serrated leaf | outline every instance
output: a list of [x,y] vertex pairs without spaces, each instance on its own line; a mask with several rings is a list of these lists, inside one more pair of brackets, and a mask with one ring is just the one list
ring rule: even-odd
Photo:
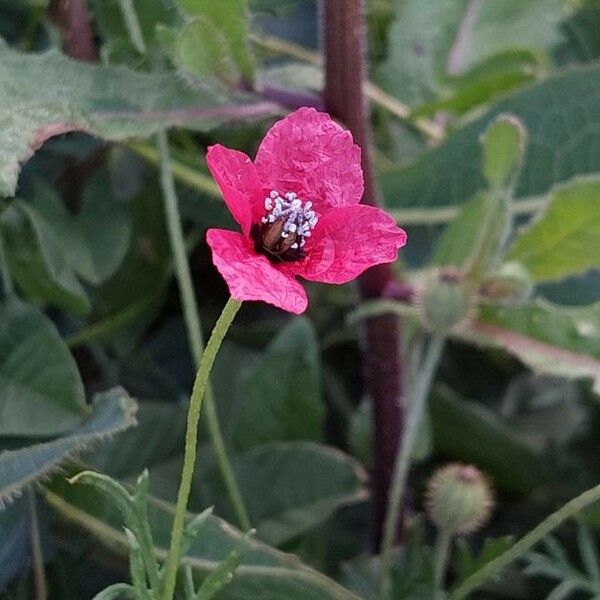
[[[259,538],[275,545],[282,545],[323,522],[342,506],[366,500],[365,484],[367,477],[360,464],[340,451],[326,446],[305,442],[283,442],[263,445],[252,449],[235,459],[234,466],[237,481],[249,512],[252,523],[256,525]],[[213,482],[213,490],[205,488],[209,484],[205,478],[198,487],[199,492],[209,492],[208,497],[203,497],[203,504],[216,504],[221,514],[233,517],[219,475],[214,471],[208,480]]]
[[48,475],[67,459],[84,450],[94,443],[135,425],[135,403],[120,387],[110,391],[99,394],[94,398],[91,415],[76,429],[65,437],[15,450],[8,450],[0,453],[0,501],[9,499],[19,492],[27,484]]
[[207,87],[192,89],[174,74],[137,72],[123,67],[105,67],[73,61],[53,50],[42,54],[23,54],[8,47],[4,42],[0,42],[0,88],[5,95],[0,103],[0,148],[0,196],[14,195],[21,162],[26,161],[41,144],[51,136],[70,131],[83,131],[111,140],[120,140],[135,136],[146,136],[170,126],[177,125],[205,131],[228,121],[247,118],[258,118],[277,113],[277,108],[270,103],[260,102],[252,104],[252,97],[240,94],[217,92]]
[[[278,551],[258,541],[250,540],[239,569],[231,583],[220,592],[219,600],[335,600],[360,600],[355,595],[324,575],[303,564],[295,557]],[[46,500],[63,518],[92,535],[109,550],[122,556],[128,553],[127,541],[122,529],[122,520],[118,511],[110,501],[84,486],[71,486],[61,477],[54,480],[46,493]],[[212,516],[207,519],[184,557],[184,562],[190,565],[196,578],[203,580],[239,545],[244,536],[221,519]],[[149,517],[153,536],[157,549],[157,557],[164,559],[169,543],[174,508],[150,497],[149,502]]]
[[480,308],[479,318],[473,321],[463,330],[455,334],[460,338],[482,346],[500,348],[514,355],[533,371],[570,378],[590,378],[596,392],[600,394],[600,347],[598,340],[600,329],[600,303],[582,307],[559,307],[546,302],[539,301],[518,307],[505,307],[497,308],[486,306]]
[[243,374],[238,389],[238,404],[232,418],[232,435],[235,446],[241,450],[267,442],[281,440],[321,440],[323,432],[324,407],[321,396],[320,373],[320,359],[316,335],[310,322],[304,318],[293,319],[271,342],[258,362]]
[[0,307],[0,435],[21,436],[50,436],[62,433],[78,425],[87,413],[83,387],[75,362],[51,321],[33,307],[17,301],[10,301]]
[[574,181],[556,188],[551,192],[548,204],[544,212],[527,228],[517,237],[509,251],[509,258],[523,263],[536,282],[545,282],[583,273],[590,269],[600,269],[600,177],[588,177]]

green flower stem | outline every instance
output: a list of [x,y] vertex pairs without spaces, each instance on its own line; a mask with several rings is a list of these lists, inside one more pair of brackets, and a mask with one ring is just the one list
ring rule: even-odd
[[208,383],[208,378],[216,356],[224,338],[236,314],[241,306],[241,303],[230,298],[224,308],[213,330],[201,359],[190,399],[186,432],[184,461],[172,529],[170,547],[166,562],[164,574],[163,600],[172,600],[175,589],[177,573],[181,555],[181,548],[186,510],[192,482],[197,449],[197,440],[198,426],[202,402]]
[[[180,289],[184,316],[189,340],[196,366],[199,367],[204,351],[202,329],[190,273],[178,205],[166,133],[162,132],[158,134],[158,145],[161,162],[161,180],[164,194],[167,225],[175,263],[175,271]],[[227,492],[241,528],[247,531],[252,527],[226,451],[218,419],[212,388],[208,383],[205,396],[207,425],[210,439]]]
[[450,594],[449,600],[462,600],[484,583],[496,575],[513,561],[521,557],[540,541],[565,521],[596,502],[600,501],[600,485],[597,485],[573,499],[549,516],[536,527],[524,536],[506,551],[470,576]]
[[445,338],[434,336],[430,341],[416,378],[410,389],[411,400],[408,406],[405,430],[402,437],[402,441],[396,458],[393,477],[389,495],[387,511],[384,528],[381,554],[380,583],[379,587],[381,600],[387,600],[390,596],[390,588],[391,554],[396,536],[400,517],[403,497],[409,470],[411,457],[419,425],[422,419],[428,394],[445,342]]
[[435,586],[436,590],[442,589],[443,584],[446,574],[453,536],[452,532],[447,529],[443,529],[438,531],[436,542],[435,555]]

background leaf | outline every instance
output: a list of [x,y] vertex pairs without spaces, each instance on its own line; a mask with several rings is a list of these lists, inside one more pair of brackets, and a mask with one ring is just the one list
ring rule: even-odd
[[0,435],[23,436],[48,436],[60,434],[79,424],[87,412],[84,397],[83,385],[73,359],[54,326],[44,315],[32,307],[13,300],[0,307]]
[[166,73],[143,73],[123,68],[103,67],[75,62],[54,51],[38,55],[20,53],[8,48],[4,42],[0,42],[0,88],[5,94],[0,104],[0,145],[3,149],[0,159],[0,195],[9,196],[15,192],[20,163],[27,159],[48,137],[70,131],[84,131],[109,139],[124,139],[128,137],[148,135],[171,125],[180,125],[199,130],[207,130],[225,122],[243,118],[257,118],[275,114],[276,108],[268,102],[249,104],[250,98],[241,94],[227,96],[204,87],[197,90],[190,88],[175,75]]
[[320,359],[316,337],[312,326],[306,318],[299,318],[291,321],[271,342],[258,362],[243,374],[238,389],[238,402],[233,418],[232,435],[235,446],[241,450],[269,441],[302,439],[317,441],[322,439],[323,431],[324,408],[321,396],[320,369]]
[[523,231],[514,241],[509,251],[509,258],[522,262],[536,282],[543,282],[583,273],[591,268],[600,269],[600,177],[589,177],[584,179],[579,179],[554,189],[551,193],[547,208],[532,225]]

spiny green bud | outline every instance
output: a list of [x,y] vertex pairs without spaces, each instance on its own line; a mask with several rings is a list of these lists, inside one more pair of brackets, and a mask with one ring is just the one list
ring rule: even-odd
[[504,303],[519,303],[528,299],[532,293],[533,287],[533,281],[527,269],[517,262],[507,262],[501,266],[499,270],[482,283],[480,290],[482,296]]
[[526,131],[521,121],[516,116],[501,114],[493,121],[482,135],[481,140],[483,147],[483,171],[486,178],[492,188],[503,188],[512,186],[522,164],[525,151],[526,137]]
[[452,267],[443,267],[433,272],[426,280],[416,300],[421,312],[421,319],[425,328],[438,335],[445,335],[458,328],[469,320],[475,307],[475,295],[470,284],[458,270]]
[[437,470],[428,482],[426,496],[426,510],[431,521],[441,530],[460,535],[471,533],[481,527],[488,520],[493,504],[493,497],[491,487],[484,475],[475,466],[453,463]]

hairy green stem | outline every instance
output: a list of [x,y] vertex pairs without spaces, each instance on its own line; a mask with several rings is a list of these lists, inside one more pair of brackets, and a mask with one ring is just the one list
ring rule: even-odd
[[38,517],[36,502],[35,491],[33,487],[29,486],[27,491],[28,495],[31,551],[31,559],[34,582],[35,600],[46,600],[48,596],[44,568],[44,563],[40,537]]
[[447,529],[443,529],[438,531],[435,550],[435,569],[434,573],[435,589],[438,590],[442,589],[443,583],[445,578],[451,547],[452,538],[453,538],[452,532]]
[[410,387],[410,402],[407,408],[406,424],[395,463],[393,477],[390,489],[387,512],[384,525],[381,556],[380,581],[380,600],[387,600],[390,595],[390,586],[391,554],[396,536],[401,512],[401,508],[409,470],[411,457],[417,432],[423,415],[429,390],[444,346],[445,338],[434,336],[430,341],[423,359],[414,384]]
[[230,298],[224,308],[213,330],[201,359],[190,399],[185,440],[185,449],[183,466],[172,529],[170,547],[165,567],[163,595],[163,600],[172,600],[175,588],[177,572],[181,556],[181,550],[186,510],[192,482],[197,449],[197,442],[198,426],[202,403],[207,387],[209,375],[216,356],[226,334],[236,314],[241,306],[240,302]]
[[449,600],[462,600],[484,583],[496,575],[513,561],[521,557],[540,541],[565,521],[596,502],[600,501],[600,485],[597,485],[573,499],[549,516],[536,527],[511,546],[507,551],[488,563],[469,577],[457,588],[450,595]]
[[133,4],[133,0],[119,0],[119,3],[126,27],[131,41],[137,51],[141,54],[145,54],[147,50],[140,24]]
[[[197,368],[200,365],[204,350],[202,329],[190,273],[178,205],[166,134],[162,131],[158,136],[158,145],[161,162],[161,179],[165,202],[167,225],[175,263],[175,271],[181,294],[181,298],[188,337]],[[205,397],[207,426],[212,447],[217,459],[221,475],[240,527],[246,531],[251,527],[249,518],[227,454],[217,414],[212,388],[208,382]]]

